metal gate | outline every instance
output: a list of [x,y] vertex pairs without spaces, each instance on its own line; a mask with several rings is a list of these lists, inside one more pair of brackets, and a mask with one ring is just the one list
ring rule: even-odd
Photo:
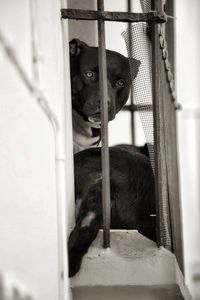
[[[182,242],[181,219],[177,159],[176,136],[176,122],[175,111],[178,106],[175,99],[175,87],[173,73],[174,56],[173,51],[173,2],[159,0],[151,1],[141,1],[144,9],[144,13],[138,13],[126,12],[105,12],[103,0],[97,0],[98,11],[71,9],[61,9],[62,18],[68,19],[85,20],[98,20],[99,60],[100,86],[102,122],[101,137],[102,135],[102,172],[103,176],[102,189],[103,215],[104,247],[110,247],[110,196],[109,175],[108,128],[107,93],[106,59],[105,50],[105,34],[104,21],[111,21],[126,22],[129,24],[142,23],[146,23],[148,27],[152,50],[151,56],[152,62],[152,86],[153,112],[153,125],[154,147],[153,147],[155,166],[156,197],[157,209],[157,242],[159,246],[163,246],[175,253],[180,267],[183,272],[183,265]],[[135,105],[132,100],[132,105],[124,108],[132,112],[136,110],[145,112],[152,109],[151,105],[148,107],[140,105]],[[129,37],[129,47],[135,37]],[[129,31],[131,31],[131,25],[129,25]]]

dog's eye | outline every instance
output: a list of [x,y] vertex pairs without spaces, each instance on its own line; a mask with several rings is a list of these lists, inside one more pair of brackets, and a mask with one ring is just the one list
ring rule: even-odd
[[121,79],[119,79],[116,83],[119,87],[123,87],[125,84],[125,80]]
[[85,74],[86,77],[89,78],[93,78],[95,75],[96,74],[92,71],[86,71]]

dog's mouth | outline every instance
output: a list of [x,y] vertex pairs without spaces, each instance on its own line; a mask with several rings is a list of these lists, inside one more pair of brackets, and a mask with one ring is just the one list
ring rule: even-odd
[[101,115],[100,113],[96,113],[88,117],[88,120],[91,124],[92,122],[93,127],[100,128],[101,126]]

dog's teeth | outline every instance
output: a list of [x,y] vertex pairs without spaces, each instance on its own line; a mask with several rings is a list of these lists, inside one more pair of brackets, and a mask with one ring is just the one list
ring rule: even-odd
[[101,124],[101,120],[99,120],[99,117],[91,116],[89,117],[88,118],[89,122],[94,123],[92,124],[100,125]]

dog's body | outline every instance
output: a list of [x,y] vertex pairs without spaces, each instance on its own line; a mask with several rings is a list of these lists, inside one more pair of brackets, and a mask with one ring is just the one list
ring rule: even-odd
[[[101,149],[97,148],[90,148],[99,145],[101,138],[101,122],[98,57],[98,48],[89,46],[80,40],[75,39],[70,42],[70,59],[71,75],[74,141],[75,163],[76,219],[76,225],[71,234],[68,241],[69,255],[69,275],[72,276],[79,270],[83,256],[87,252],[88,248],[97,235],[98,231],[102,226],[102,221],[101,188],[102,184],[101,165]],[[111,228],[137,229],[146,236],[155,240],[155,219],[150,218],[150,214],[155,213],[154,200],[154,180],[150,163],[148,158],[141,154],[144,149],[134,148],[130,148],[127,146],[110,147],[110,175],[111,197]],[[122,55],[114,51],[106,50],[107,61],[108,119],[110,121],[114,119],[116,114],[122,109],[128,98],[131,85],[130,69],[129,65],[131,62],[132,68],[132,81],[136,76],[139,69],[140,61],[133,59],[130,60]]]
[[[155,241],[155,217],[151,217],[155,212],[154,177],[149,158],[140,153],[140,149],[127,146],[125,148],[119,146],[110,148],[110,177],[111,199],[111,228],[118,229],[136,229],[142,234]],[[75,181],[76,203],[77,212],[76,217],[76,224],[69,238],[68,244],[69,256],[69,275],[72,276],[79,270],[83,256],[87,251],[90,245],[95,238],[100,228],[102,228],[102,201],[101,197],[102,193],[101,156],[101,148],[93,148],[80,152],[75,155]]]
[[[98,47],[90,47],[85,43],[77,39],[73,39],[70,43],[70,65],[71,75],[72,97],[73,119],[74,145],[74,149],[75,153],[90,147],[98,146],[101,138],[100,134],[101,124],[100,97],[99,84]],[[106,50],[107,61],[108,105],[108,117],[109,121],[113,120],[117,112],[119,112],[126,102],[128,98],[131,84],[130,68],[129,63],[133,66],[132,79],[136,77],[139,69],[140,61],[133,59],[129,59],[119,53],[114,51]]]

